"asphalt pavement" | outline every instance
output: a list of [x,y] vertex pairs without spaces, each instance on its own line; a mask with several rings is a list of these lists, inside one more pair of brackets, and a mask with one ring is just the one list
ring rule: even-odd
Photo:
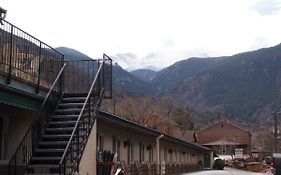
[[271,175],[273,174],[263,173],[257,173],[245,171],[232,168],[228,168],[228,167],[223,170],[208,170],[196,172],[190,173],[186,173],[182,175]]

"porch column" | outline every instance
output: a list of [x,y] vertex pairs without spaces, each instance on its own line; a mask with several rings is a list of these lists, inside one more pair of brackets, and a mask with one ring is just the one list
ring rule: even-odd
[[157,174],[161,174],[159,173],[160,171],[159,167],[161,162],[160,159],[160,139],[165,136],[162,134],[160,135],[156,138],[156,149],[157,163]]

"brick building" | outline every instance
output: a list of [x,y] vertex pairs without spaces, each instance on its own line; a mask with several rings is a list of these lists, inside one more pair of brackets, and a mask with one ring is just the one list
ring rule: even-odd
[[234,154],[235,147],[236,148],[242,148],[244,154],[250,154],[251,152],[251,133],[248,131],[232,125],[228,123],[224,122],[220,122],[216,124],[208,127],[198,132],[197,133],[198,143],[210,148],[216,152],[218,154],[222,154],[229,155]]

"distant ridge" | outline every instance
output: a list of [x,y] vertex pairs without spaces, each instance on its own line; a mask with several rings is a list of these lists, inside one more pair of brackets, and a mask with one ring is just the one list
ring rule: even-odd
[[213,58],[192,58],[178,62],[164,69],[157,73],[152,83],[158,90],[156,95],[160,97],[165,96],[173,96],[179,103],[193,108],[198,111],[222,111],[236,116],[245,121],[257,123],[267,123],[271,121],[270,114],[271,110],[281,105],[281,44],[276,46],[238,54],[232,56]]
[[91,58],[85,54],[78,51],[77,50],[65,47],[59,47],[55,48],[55,49],[63,53],[64,54],[64,58],[67,60],[91,60]]
[[[271,122],[270,112],[281,105],[281,44],[272,47],[236,54],[232,56],[201,58],[191,58],[180,61],[168,67],[157,72],[144,69],[132,71],[131,73],[123,69],[116,64],[113,69],[113,89],[128,93],[133,93],[153,96],[157,98],[161,98],[169,96],[177,103],[183,106],[192,108],[202,113],[209,111],[226,113],[235,116],[240,120],[258,124],[263,124]],[[86,55],[82,54],[80,58],[88,58]],[[67,52],[68,48],[62,48],[63,52]]]
[[[125,70],[117,64],[116,64],[114,65],[113,66],[113,89],[119,91],[121,91],[129,93],[134,93],[146,95],[152,95],[152,85],[149,83],[144,81],[130,73]],[[91,60],[91,58],[85,54],[82,53],[74,49],[69,48],[65,47],[58,47],[57,50],[63,53],[64,53],[66,62],[67,61],[74,60]]]
[[157,72],[149,69],[139,69],[129,72],[131,73],[135,76],[139,78],[144,81],[149,82],[153,80],[151,79],[154,79]]

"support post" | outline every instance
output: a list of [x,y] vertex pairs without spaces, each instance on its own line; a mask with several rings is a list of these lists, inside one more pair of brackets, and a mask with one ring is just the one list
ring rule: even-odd
[[38,78],[36,90],[36,94],[40,93],[39,92],[40,85],[41,75],[41,57],[42,51],[41,53],[42,47],[42,42],[40,42],[39,56],[38,71]]
[[160,174],[161,173],[160,164],[161,166],[160,155],[160,139],[165,136],[162,134],[160,135],[156,138],[156,148],[157,162],[157,174]]
[[13,24],[11,27],[10,43],[10,48],[9,52],[10,50],[9,54],[10,52],[9,59],[9,70],[7,80],[7,84],[10,84],[11,82],[12,67],[13,52]]

